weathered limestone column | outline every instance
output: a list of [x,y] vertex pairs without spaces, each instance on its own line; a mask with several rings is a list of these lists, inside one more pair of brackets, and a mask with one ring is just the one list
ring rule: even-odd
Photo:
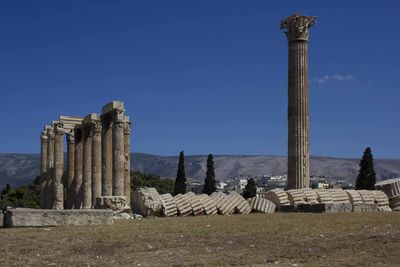
[[93,136],[92,145],[92,207],[94,207],[96,203],[96,198],[101,197],[102,193],[102,158],[101,151],[102,153],[101,134],[101,125],[100,121],[95,121],[92,125]]
[[124,174],[125,165],[124,142],[124,117],[123,110],[117,109],[114,112],[113,129],[112,141],[113,149],[113,196],[122,196],[125,194],[124,187],[124,179],[125,181]]
[[102,130],[102,187],[102,196],[112,196],[112,174],[113,176],[112,167],[112,128],[111,114],[101,114]]
[[288,189],[308,188],[310,179],[309,174],[309,119],[308,96],[308,28],[315,24],[316,18],[314,17],[295,14],[282,21],[280,25],[281,29],[287,29],[286,34],[288,42],[289,51],[288,64],[289,62],[288,73]]
[[53,186],[54,164],[54,131],[53,127],[49,127],[47,130],[48,141],[47,158],[47,165],[46,186],[47,189],[45,198],[46,200],[46,208],[48,209],[52,209],[53,207]]
[[83,173],[82,196],[82,209],[90,209],[92,205],[92,182],[91,184],[92,176],[92,133],[93,135],[91,122],[86,122],[86,117],[83,123]]
[[47,159],[48,141],[47,130],[46,128],[42,131],[41,136],[41,166],[40,187],[40,208],[45,210],[46,206],[46,200],[47,180]]
[[66,201],[66,209],[71,209],[74,207],[75,187],[74,189],[75,169],[75,133],[73,130],[67,134],[67,176]]
[[126,119],[124,131],[124,152],[125,158],[124,179],[124,195],[129,197],[128,198],[128,204],[130,204],[130,193],[131,189],[130,176],[130,142],[131,122],[129,121],[129,117],[125,116]]
[[83,140],[82,136],[83,134],[82,127],[76,127],[75,130],[75,165],[74,186],[74,209],[80,209],[82,208],[83,196],[82,179],[83,181]]
[[64,135],[63,127],[61,123],[54,123],[54,131],[55,135],[54,140],[54,162],[53,191],[54,200],[53,209],[59,210],[64,208],[63,191],[63,182],[64,162],[63,139],[63,133]]

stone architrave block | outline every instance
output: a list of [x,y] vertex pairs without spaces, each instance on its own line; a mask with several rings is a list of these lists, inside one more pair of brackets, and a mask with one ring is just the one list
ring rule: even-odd
[[128,204],[128,197],[126,196],[103,196],[96,198],[95,210],[96,209],[110,209],[115,213],[129,213],[131,212],[131,208]]
[[5,212],[3,222],[4,227],[38,227],[61,226],[76,226],[99,225],[103,224],[110,225],[113,223],[113,210],[95,209],[76,209],[64,210],[42,209],[16,208],[14,209],[10,209]]
[[134,212],[141,215],[145,217],[159,216],[161,215],[162,203],[161,198],[156,189],[147,187],[143,187],[135,190],[134,194],[134,201],[133,205],[134,209]]
[[395,179],[390,179],[378,182],[375,184],[375,188],[384,192],[385,192],[389,199],[392,198],[399,196],[400,196],[400,178],[393,178]]

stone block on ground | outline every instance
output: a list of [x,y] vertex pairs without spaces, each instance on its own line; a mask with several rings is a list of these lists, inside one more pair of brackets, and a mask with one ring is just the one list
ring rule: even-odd
[[99,225],[104,224],[109,225],[113,223],[113,211],[109,209],[108,210],[98,209],[77,209],[63,210],[41,209],[16,208],[14,209],[9,209],[5,212],[3,221],[4,227],[38,227],[61,226],[76,226]]
[[248,200],[252,209],[252,211],[256,212],[265,213],[274,213],[276,208],[276,205],[271,201],[261,197],[254,197]]
[[319,203],[325,204],[330,204],[334,203],[333,199],[329,193],[328,190],[324,189],[315,189],[316,193],[317,193],[318,197],[317,199]]
[[393,208],[391,209],[398,211],[396,210],[400,210],[400,196],[396,196],[396,197],[389,198],[389,204],[390,208]]
[[362,204],[363,202],[362,198],[358,191],[357,190],[349,189],[350,190],[345,190],[345,191],[347,194],[349,198],[351,204]]
[[204,214],[209,215],[217,215],[218,211],[217,210],[217,206],[213,198],[212,198],[205,194],[203,194],[199,196],[199,197],[203,206],[204,212]]
[[289,189],[291,190],[286,190],[287,195],[291,205],[306,204],[306,196],[303,191],[302,189]]
[[186,194],[179,194],[175,196],[174,195],[174,200],[177,207],[178,213],[178,215],[183,216],[185,216],[192,215],[193,211],[189,201]]
[[162,211],[162,203],[161,198],[156,189],[147,187],[143,187],[135,190],[134,195],[134,201],[133,205],[135,213],[140,214],[145,217],[160,216]]
[[303,192],[305,196],[305,201],[309,204],[315,204],[319,203],[318,200],[318,195],[315,190],[307,188],[308,189],[304,189]]
[[348,203],[319,203],[317,204],[303,204],[297,205],[297,212],[303,212],[322,213],[337,213],[348,212],[352,212],[352,204]]
[[389,199],[385,192],[378,190],[373,190],[374,199],[374,203],[378,205],[378,207],[389,207]]
[[274,190],[267,191],[265,194],[265,198],[271,201],[277,206],[283,206],[287,205],[287,206],[291,205],[287,194],[284,190],[280,189],[272,189]]
[[364,204],[374,204],[374,193],[370,190],[357,190],[359,193],[362,199]]
[[252,210],[250,204],[245,200],[247,199],[243,198],[240,194],[234,192],[234,193],[229,194],[233,196],[231,196],[232,202],[234,202],[234,213],[241,214],[249,214],[251,211]]
[[114,211],[114,213],[131,213],[131,208],[128,203],[128,197],[126,196],[103,196],[96,198],[95,210],[96,209],[110,209]]
[[192,192],[190,192],[185,194],[192,208],[193,215],[199,215],[204,214],[204,211],[201,199],[202,198],[198,196],[200,195],[196,195]]
[[160,195],[161,200],[162,204],[162,212],[164,216],[169,217],[177,216],[178,211],[177,208],[175,201],[171,194],[167,193],[167,194]]
[[377,204],[373,203],[364,203],[360,204],[353,204],[353,212],[374,212],[378,211],[378,207]]
[[328,189],[328,192],[332,199],[334,203],[351,203],[348,194],[342,189]]
[[395,179],[390,179],[378,182],[375,184],[375,188],[384,192],[385,192],[389,199],[397,196],[400,196],[400,178],[393,178]]

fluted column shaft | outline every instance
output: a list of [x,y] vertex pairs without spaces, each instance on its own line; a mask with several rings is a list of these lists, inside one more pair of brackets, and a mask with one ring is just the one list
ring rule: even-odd
[[82,208],[83,196],[82,179],[83,181],[83,145],[82,130],[81,128],[77,128],[76,130],[75,128],[75,165],[74,186],[74,209],[80,209]]
[[44,131],[41,136],[41,165],[40,186],[40,208],[45,210],[46,206],[46,200],[47,180],[47,158],[48,140],[47,133],[48,132]]
[[101,197],[102,191],[102,157],[101,153],[102,149],[101,138],[101,126],[100,122],[95,122],[92,129],[93,133],[92,148],[92,207],[94,207],[96,202],[96,198]]
[[288,94],[289,98],[288,115],[288,129],[289,133],[288,140],[288,188],[304,188],[309,187],[309,119],[308,96],[308,42],[303,40],[299,41],[294,41],[289,44],[289,79]]
[[67,180],[66,187],[67,185],[66,192],[67,197],[66,200],[66,208],[71,210],[74,206],[74,202],[75,190],[74,186],[75,172],[75,137],[73,132],[72,132],[67,135]]
[[299,189],[309,187],[310,174],[309,165],[310,167],[309,152],[309,119],[308,96],[308,36],[309,38],[308,28],[315,24],[316,18],[311,16],[304,16],[299,14],[295,14],[281,22],[281,29],[287,29],[286,35],[288,40],[289,55],[288,58],[288,185],[288,189]]
[[55,127],[54,150],[54,174],[53,179],[54,177],[53,184],[54,200],[53,209],[59,210],[64,208],[63,189],[63,182],[64,162],[63,139],[63,129],[61,124],[56,124]]
[[92,124],[85,124],[83,128],[83,183],[82,185],[83,209],[90,209],[92,205],[92,181],[91,183],[92,177]]
[[52,209],[53,207],[53,186],[54,164],[54,130],[52,127],[47,130],[48,138],[47,160],[47,165],[46,186],[45,194],[46,203],[46,208],[48,209]]
[[124,150],[125,158],[124,179],[124,195],[128,197],[128,204],[130,204],[131,183],[130,176],[130,139],[131,125],[129,121],[125,123],[124,136]]
[[116,112],[113,123],[113,130],[112,141],[113,149],[113,196],[122,196],[125,194],[124,187],[124,170],[125,166],[124,143],[124,118],[123,113]]
[[110,116],[107,114],[103,114],[101,118],[102,122],[102,196],[112,196],[112,185],[113,169],[112,164],[113,166],[112,155],[113,157],[112,148],[112,124]]

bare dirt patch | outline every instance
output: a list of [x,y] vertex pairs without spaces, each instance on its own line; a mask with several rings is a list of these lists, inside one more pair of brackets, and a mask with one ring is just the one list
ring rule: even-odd
[[71,227],[0,229],[0,257],[2,266],[15,265],[60,265],[64,266],[89,265],[176,266],[282,265],[315,266],[400,266],[399,254],[400,248],[400,213],[389,213],[309,214],[255,214],[236,216],[218,216],[210,217],[204,216],[180,218],[159,218],[136,221],[117,221],[111,226]]

